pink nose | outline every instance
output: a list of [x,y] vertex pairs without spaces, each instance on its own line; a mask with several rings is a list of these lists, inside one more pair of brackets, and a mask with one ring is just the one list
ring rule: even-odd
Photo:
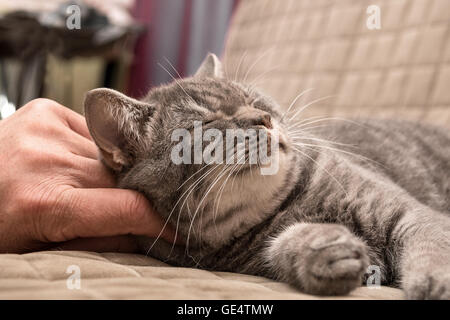
[[261,116],[261,118],[260,120],[261,124],[265,126],[266,128],[271,129],[273,128],[271,121],[271,117],[270,114],[264,114],[265,115]]

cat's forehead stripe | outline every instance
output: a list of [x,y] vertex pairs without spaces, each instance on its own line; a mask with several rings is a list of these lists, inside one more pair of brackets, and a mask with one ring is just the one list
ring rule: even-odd
[[213,81],[205,83],[187,82],[183,84],[183,88],[186,94],[190,96],[197,104],[208,109],[209,110],[214,112],[221,111],[227,115],[234,115],[240,106],[245,104],[246,98],[243,91],[218,82]]

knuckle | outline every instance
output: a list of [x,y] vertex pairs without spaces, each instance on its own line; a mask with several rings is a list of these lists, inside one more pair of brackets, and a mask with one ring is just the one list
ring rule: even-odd
[[24,111],[24,115],[21,121],[21,125],[24,131],[34,136],[38,135],[47,137],[60,136],[62,132],[58,119],[60,116],[60,111],[56,102],[48,99],[41,98],[33,100],[20,109]]
[[24,140],[19,142],[17,146],[18,150],[18,152],[22,157],[26,157],[23,159],[28,159],[28,161],[34,162],[40,158],[41,152],[37,147],[36,142]]
[[35,141],[30,141],[25,139],[23,140],[18,142],[16,146],[17,153],[20,158],[21,158],[23,162],[30,164],[33,166],[35,166],[43,156],[42,157],[42,152]]
[[65,153],[51,152],[46,152],[45,155],[46,155],[43,160],[47,163],[49,163],[54,167],[60,168],[64,168],[68,171],[65,172],[67,176],[71,176],[71,173],[76,170],[79,166],[77,166],[76,161],[74,161],[73,157],[69,156]]
[[30,133],[35,134],[33,135],[39,134],[44,137],[61,137],[63,136],[63,132],[60,126],[55,122],[54,121],[45,123],[45,125],[40,121],[30,121],[27,127]]
[[22,108],[26,109],[27,111],[31,111],[39,113],[55,110],[57,106],[56,102],[52,100],[44,98],[38,98],[31,101]]
[[73,157],[65,151],[64,147],[57,145],[45,145],[44,142],[37,138],[30,139],[24,139],[17,142],[16,147],[17,159],[25,165],[27,165],[31,171],[40,170],[41,167],[65,168],[69,169],[77,167]]
[[[45,159],[44,151],[39,149],[39,143],[38,139],[33,138],[29,139],[25,137],[24,139],[18,139],[13,142],[13,146],[10,152],[10,160],[14,163],[16,163],[18,168],[28,173],[35,172],[41,168],[40,164],[42,159]],[[23,178],[23,175],[18,176]],[[27,175],[31,177],[31,174]]]

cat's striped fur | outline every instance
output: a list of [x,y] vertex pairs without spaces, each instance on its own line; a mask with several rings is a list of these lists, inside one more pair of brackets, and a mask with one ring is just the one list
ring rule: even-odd
[[[403,286],[408,298],[450,299],[450,134],[446,130],[404,121],[380,120],[334,121],[324,126],[306,129],[289,123],[275,102],[249,87],[223,78],[218,59],[210,54],[195,77],[175,81],[171,84],[153,89],[140,103],[107,89],[94,90],[88,94],[85,105],[88,125],[106,163],[117,172],[120,187],[135,189],[144,193],[163,217],[176,229],[186,246],[173,246],[161,240],[140,238],[142,250],[177,265],[261,275],[285,281],[308,293],[319,294],[344,294],[361,284],[368,264],[380,267],[382,284]],[[251,167],[223,165],[214,168],[203,165],[175,165],[170,161],[171,133],[175,128],[191,128],[194,120],[204,121],[205,128],[212,127],[223,131],[227,128],[247,128],[267,126],[269,133],[272,126],[280,129],[284,137],[280,154],[280,169],[276,175],[263,176]],[[269,127],[264,120],[268,115],[272,118]]]

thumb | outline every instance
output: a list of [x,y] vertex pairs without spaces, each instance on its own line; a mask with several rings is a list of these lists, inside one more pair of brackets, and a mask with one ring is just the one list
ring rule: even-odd
[[174,241],[175,234],[170,226],[155,212],[146,198],[138,192],[130,190],[106,188],[100,188],[96,189],[70,189],[63,193],[59,202],[57,211],[61,213],[58,223],[60,227],[56,241],[65,241],[77,238],[106,237],[131,234],[152,237],[157,237],[161,232],[161,237],[171,242]]

